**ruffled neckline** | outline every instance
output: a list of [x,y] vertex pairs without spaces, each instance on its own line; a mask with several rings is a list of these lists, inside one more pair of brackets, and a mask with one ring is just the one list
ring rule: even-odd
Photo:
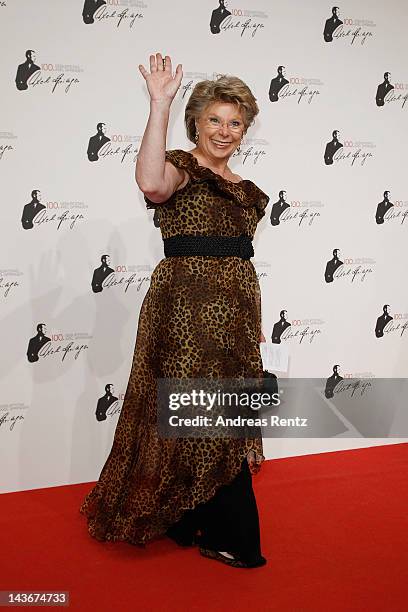
[[256,206],[258,213],[259,219],[265,214],[264,210],[269,201],[269,196],[262,191],[257,185],[250,180],[244,179],[238,182],[229,181],[209,168],[199,164],[197,159],[192,153],[180,149],[166,151],[166,159],[178,167],[186,170],[193,181],[198,182],[209,180],[214,181],[220,191],[229,196],[239,204],[245,207]]
[[197,167],[199,171],[201,170],[208,171],[212,174],[219,178],[228,183],[232,183],[234,185],[239,185],[245,182],[251,182],[246,179],[236,182],[226,179],[209,168],[204,166],[201,166],[196,158],[191,152],[187,151],[184,152],[188,154],[187,155],[191,156],[193,164]]

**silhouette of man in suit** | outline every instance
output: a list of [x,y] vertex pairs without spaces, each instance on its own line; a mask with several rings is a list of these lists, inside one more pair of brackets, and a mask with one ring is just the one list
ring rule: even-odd
[[337,129],[332,132],[332,137],[333,137],[332,141],[328,142],[326,145],[324,156],[325,165],[329,165],[333,164],[333,157],[337,150],[343,146],[343,144],[339,142],[338,138],[340,133]]
[[284,66],[278,66],[277,70],[278,72],[277,76],[271,80],[269,91],[269,98],[271,102],[278,101],[278,95],[280,91],[285,85],[290,82],[285,78],[286,70]]
[[106,123],[97,123],[97,133],[89,139],[87,153],[89,161],[98,161],[99,158],[98,155],[99,150],[101,149],[103,145],[110,141],[110,138],[105,135],[106,129]]
[[18,90],[28,90],[28,85],[27,81],[33,73],[40,70],[39,66],[35,64],[36,55],[34,50],[27,50],[25,54],[26,57],[26,61],[18,66],[15,82]]
[[50,338],[46,337],[46,325],[43,323],[39,323],[37,326],[37,335],[30,339],[28,344],[27,355],[28,361],[32,363],[37,362],[39,358],[38,354],[41,348],[48,342],[50,342]]
[[384,217],[387,211],[394,206],[389,200],[389,197],[390,191],[384,191],[383,197],[384,195],[384,197],[383,201],[378,204],[376,214],[376,223],[379,224],[383,224],[384,222]]
[[343,378],[338,372],[339,365],[338,364],[333,366],[333,374],[326,380],[325,393],[325,397],[329,399],[329,398],[333,398],[334,394],[334,390],[336,386]]
[[376,96],[376,102],[377,106],[384,106],[384,102],[385,98],[389,91],[395,88],[390,82],[391,72],[384,72],[384,81],[378,85]]
[[285,210],[291,206],[285,200],[286,195],[286,191],[282,190],[279,193],[279,200],[273,204],[270,217],[271,225],[276,226],[280,224],[280,217],[284,210]]
[[384,330],[385,326],[394,318],[390,315],[388,310],[390,306],[386,303],[383,307],[383,314],[379,317],[378,318],[376,323],[375,332],[376,337],[379,338],[384,336]]
[[338,15],[339,7],[334,6],[332,9],[332,16],[326,20],[323,34],[325,42],[333,42],[333,33],[339,26],[343,24]]
[[30,203],[26,204],[23,209],[21,220],[22,226],[25,229],[33,229],[33,221],[38,212],[46,208],[41,202],[41,192],[38,190],[32,190],[31,195],[32,199]]
[[106,5],[106,0],[85,0],[82,14],[84,23],[86,24],[90,24],[94,23],[94,14],[102,5]]
[[327,262],[325,272],[325,279],[326,283],[333,282],[333,276],[335,272],[343,263],[339,258],[339,249],[334,249],[333,252],[333,258]]
[[103,282],[110,274],[115,273],[113,269],[109,267],[110,261],[110,255],[101,255],[101,266],[95,269],[93,275],[92,281],[91,283],[92,289],[94,293],[102,292],[103,288]]
[[219,7],[213,10],[210,22],[210,29],[213,34],[220,33],[220,26],[223,20],[232,13],[225,8],[225,0],[219,0]]
[[291,325],[286,319],[285,315],[287,311],[282,309],[280,312],[280,320],[274,324],[272,334],[272,342],[277,344],[281,343],[281,336],[284,331]]
[[105,395],[98,399],[96,411],[95,413],[97,421],[101,421],[106,420],[107,416],[106,415],[107,411],[112,404],[118,400],[118,398],[114,396],[114,388],[113,384],[106,384],[105,387]]

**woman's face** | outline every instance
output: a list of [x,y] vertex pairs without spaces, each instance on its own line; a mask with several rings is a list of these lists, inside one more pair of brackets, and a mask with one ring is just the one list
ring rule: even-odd
[[222,158],[231,156],[240,143],[245,129],[243,118],[237,106],[231,103],[214,102],[204,110],[196,123],[199,133],[199,138],[197,146],[206,154],[212,157]]

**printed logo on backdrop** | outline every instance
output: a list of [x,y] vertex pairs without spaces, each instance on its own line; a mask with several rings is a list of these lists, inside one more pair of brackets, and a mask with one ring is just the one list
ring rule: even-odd
[[390,200],[390,191],[386,190],[383,194],[383,199],[379,204],[378,202],[375,218],[377,224],[384,224],[384,218],[386,214],[390,209],[394,207]]
[[22,423],[25,417],[24,414],[29,407],[28,405],[21,403],[12,403],[8,404],[0,404],[0,434],[7,431],[11,432],[14,431],[18,431],[20,425],[15,429],[17,423]]
[[[24,206],[21,221],[22,228],[26,230],[45,225],[58,230],[67,228],[71,230],[75,228],[77,222],[85,219],[84,213],[76,212],[75,209],[86,209],[87,205],[82,202],[47,202],[47,205],[42,204],[42,197],[40,189],[31,191],[31,201]],[[55,210],[62,211],[57,213]]]
[[199,82],[205,80],[211,80],[216,78],[216,73],[211,74],[202,72],[191,71],[187,71],[183,73],[182,84],[179,89],[177,95],[183,99],[185,98],[187,94],[191,94],[195,85]]
[[364,371],[362,372],[345,372],[343,378],[345,379],[349,378],[358,379],[372,379],[376,377],[376,376],[373,372],[369,371]]
[[111,382],[105,385],[105,394],[98,399],[95,414],[96,420],[99,422],[104,421],[120,413],[121,410],[120,403],[124,398],[124,393],[119,394],[119,398],[115,396],[115,391],[114,386]]
[[376,223],[379,225],[392,221],[396,221],[399,225],[403,225],[407,218],[408,214],[408,201],[400,200],[396,200],[393,204],[390,200],[391,196],[390,190],[386,190],[383,194],[383,200],[378,203],[375,216]]
[[287,191],[281,190],[278,195],[278,200],[272,206],[270,217],[271,225],[275,227],[281,224],[292,225],[303,228],[312,226],[316,219],[322,215],[317,209],[322,209],[324,205],[319,201],[309,201],[291,200],[290,205],[287,201]]
[[83,340],[88,341],[93,337],[86,333],[53,333],[47,336],[47,327],[45,323],[38,323],[36,327],[37,333],[29,341],[26,355],[29,363],[34,363],[51,357],[63,360],[72,359],[76,360],[89,348],[88,344],[84,344]]
[[110,266],[110,256],[106,254],[101,256],[101,265],[94,270],[91,284],[93,293],[98,293],[103,291],[103,284],[105,280],[114,274],[114,270]]
[[[408,313],[394,313],[394,317],[390,315],[390,304],[384,304],[382,314],[377,319],[375,329],[375,334],[376,338],[382,338],[388,335],[398,335],[399,337],[403,337],[404,333],[407,332],[408,326]],[[408,333],[404,336],[407,337]]]
[[290,98],[296,100],[298,104],[305,101],[309,104],[319,96],[321,92],[319,88],[324,84],[320,79],[312,78],[305,78],[301,76],[293,76],[288,80],[286,77],[286,67],[282,65],[277,67],[277,75],[271,80],[269,90],[269,98],[271,102],[277,102],[282,99],[286,100]]
[[349,139],[342,141],[340,139],[340,133],[337,129],[332,132],[332,140],[326,143],[324,154],[324,161],[325,165],[342,164],[349,164],[354,167],[363,166],[367,160],[374,157],[374,153],[373,149],[377,146],[373,142],[369,141],[356,141]]
[[146,268],[146,266],[128,265],[117,265],[114,270],[110,265],[110,254],[105,254],[101,256],[101,265],[94,270],[91,285],[93,293],[100,293],[105,289],[119,288],[126,293],[131,285],[135,285],[138,292],[143,286],[150,283],[151,274],[143,274],[138,276],[138,272],[148,269],[151,272],[150,268]]
[[293,319],[289,322],[286,317],[287,310],[280,310],[280,319],[274,324],[271,339],[273,344],[281,344],[282,342],[295,341],[301,344],[305,341],[306,342],[312,343],[314,339],[322,333],[323,320],[319,318]]
[[254,165],[258,164],[260,160],[266,159],[269,149],[269,142],[264,139],[244,137],[238,150],[237,148],[231,157],[236,158],[241,161],[242,166],[251,164]]
[[[10,140],[16,140],[18,137],[11,132],[0,132],[0,162],[4,160],[9,156],[10,152],[16,150]],[[2,142],[4,138],[6,142]]]
[[340,257],[340,250],[337,248],[332,251],[333,257],[328,262],[327,260],[324,276],[325,282],[329,283],[341,281],[345,281],[350,282],[355,285],[359,284],[365,281],[373,274],[375,267],[375,260],[371,258],[363,257],[356,258],[348,257],[343,260]]
[[334,391],[336,387],[340,382],[343,378],[339,373],[340,364],[335,364],[333,367],[333,371],[332,375],[327,378],[325,388],[325,397],[329,399],[334,397]]
[[21,91],[28,89],[28,81],[32,75],[41,70],[39,66],[35,64],[36,58],[36,54],[34,50],[27,50],[25,54],[26,58],[25,62],[19,65],[17,69],[16,79],[15,80],[17,89]]
[[327,143],[326,146],[324,156],[324,161],[326,165],[333,165],[333,158],[335,154],[339,149],[343,147],[343,144],[339,140],[339,134],[340,134],[338,130],[334,130],[332,133],[332,140]]
[[269,276],[269,271],[271,270],[271,266],[270,262],[258,261],[253,261],[253,264],[255,268],[258,281],[261,281],[268,278]]
[[18,280],[19,277],[23,276],[23,272],[18,269],[0,269],[0,301],[5,300],[10,298],[10,296],[14,296],[16,291],[19,291],[18,287],[21,287],[21,280],[22,279]]
[[110,138],[106,136],[106,124],[101,122],[96,125],[97,130],[96,134],[90,137],[88,145],[87,154],[89,161],[98,161],[99,157],[98,153],[106,143],[110,142]]
[[355,375],[348,374],[343,377],[339,372],[340,365],[336,363],[333,367],[333,374],[326,379],[326,383],[324,392],[326,399],[332,399],[336,393],[339,397],[341,393],[348,398],[359,399],[366,393],[372,391],[373,384],[368,380],[360,380],[360,378],[373,378],[374,376],[359,377]]
[[[84,71],[79,65],[68,65],[48,63],[36,64],[36,53],[33,49],[25,51],[26,61],[18,65],[15,81],[17,89],[21,91],[32,89],[38,86],[45,86],[50,89],[50,93],[54,93],[57,88],[63,89],[66,94],[70,91],[72,86],[80,83],[79,78],[70,76],[65,74],[71,72],[78,73]],[[59,73],[55,75],[49,75],[48,72]]]
[[[87,152],[88,161],[95,162],[101,159],[113,158],[117,159],[122,163],[129,160],[133,165],[136,161],[137,155],[139,151],[139,147],[131,143],[141,142],[141,137],[121,134],[115,134],[110,137],[106,136],[106,125],[103,121],[96,124],[96,133],[89,138]],[[125,147],[121,145],[127,143]]]
[[[259,10],[235,8],[228,9],[230,3],[226,0],[219,0],[218,5],[212,11],[210,21],[210,32],[213,34],[223,34],[232,32],[240,37],[249,37],[254,38],[257,33],[265,27],[263,21],[269,16],[264,12]],[[212,4],[216,4],[215,0]]]
[[340,251],[337,248],[333,250],[333,255],[332,259],[327,262],[325,272],[325,279],[326,283],[333,282],[334,278],[333,278],[335,273],[339,267],[343,266],[343,261],[340,260],[339,255]]
[[33,363],[39,361],[39,353],[42,348],[52,340],[46,335],[46,324],[40,322],[37,326],[37,332],[36,336],[32,337],[29,341],[27,352],[27,358],[30,363]]
[[377,26],[372,20],[366,19],[359,19],[348,17],[342,20],[340,16],[340,8],[334,5],[331,9],[331,15],[326,19],[324,27],[323,36],[324,41],[328,43],[343,41],[341,42],[355,46],[364,45],[367,39],[372,38],[374,34],[373,29]]
[[128,26],[130,30],[139,20],[144,18],[143,9],[148,7],[143,1],[139,0],[85,0],[84,3],[82,13],[83,22],[86,24],[94,24],[95,22],[107,22],[116,28]]
[[[389,103],[398,102],[400,104],[403,109],[408,99],[408,83],[399,82],[394,85],[391,84],[391,72],[385,72],[383,82],[378,85],[376,95],[376,104],[378,107],[382,107]],[[405,91],[407,93],[401,93],[401,91]]]

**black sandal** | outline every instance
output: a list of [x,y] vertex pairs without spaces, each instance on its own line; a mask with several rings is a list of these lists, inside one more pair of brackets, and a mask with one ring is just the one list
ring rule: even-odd
[[200,554],[205,557],[220,561],[232,567],[243,568],[251,568],[260,567],[266,564],[266,560],[264,557],[260,557],[256,562],[249,563],[237,558],[229,558],[217,551],[211,550],[203,547],[199,547]]

